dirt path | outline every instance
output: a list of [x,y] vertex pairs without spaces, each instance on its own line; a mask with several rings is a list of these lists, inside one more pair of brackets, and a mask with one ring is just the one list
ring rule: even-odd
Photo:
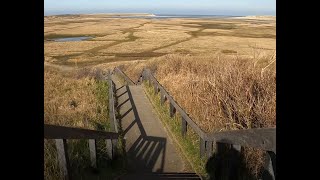
[[118,104],[118,109],[120,113],[119,122],[121,125],[126,141],[126,148],[128,160],[128,174],[119,178],[120,179],[154,179],[178,177],[181,179],[185,178],[192,179],[200,179],[189,167],[190,167],[185,160],[184,161],[177,150],[173,140],[168,135],[159,118],[158,118],[141,85],[135,85],[129,86],[123,85],[117,76],[113,75],[113,80],[116,85],[117,92],[116,92]]

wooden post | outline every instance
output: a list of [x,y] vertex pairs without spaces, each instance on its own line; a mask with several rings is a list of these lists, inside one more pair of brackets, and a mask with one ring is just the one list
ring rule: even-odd
[[172,103],[170,101],[169,105],[170,103],[170,117],[172,118],[174,115],[176,111],[176,110]]
[[241,145],[236,145],[232,144],[232,148],[238,152],[241,153]]
[[213,146],[214,142],[212,141],[205,141],[206,146],[205,144],[206,147],[207,157],[210,158],[211,154],[212,156],[213,150]]
[[182,136],[185,138],[187,130],[187,122],[183,117],[182,115],[181,120],[181,125],[182,123],[181,130]]
[[154,94],[156,95],[158,91],[157,88],[158,90],[157,86],[156,82],[155,84],[154,82]]
[[97,168],[97,163],[96,159],[97,161],[96,154],[96,140],[94,139],[89,139],[89,143],[90,155],[91,163],[91,167],[96,168]]
[[143,75],[141,75],[139,80],[139,84],[142,84],[143,80]]
[[270,180],[275,180],[275,171],[276,173],[275,169],[276,171],[275,164],[275,154],[273,152],[269,151],[267,151],[266,157],[265,168],[263,174],[263,179]]
[[165,99],[163,92],[164,91],[160,91],[160,102],[162,106],[164,103],[164,97]]
[[118,139],[113,139],[112,142],[112,153],[113,157],[111,158],[113,158],[117,155],[117,151]]
[[64,180],[71,180],[70,169],[69,159],[68,154],[67,144],[66,139],[55,139],[58,156],[58,159],[61,172],[63,176]]
[[203,155],[205,154],[205,142],[200,136],[200,158],[204,156]]
[[114,155],[113,154],[113,144],[111,140],[112,139],[106,139],[107,153],[110,159],[112,160]]

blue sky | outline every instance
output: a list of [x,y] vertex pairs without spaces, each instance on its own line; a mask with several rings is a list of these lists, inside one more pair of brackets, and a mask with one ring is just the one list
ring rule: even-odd
[[181,14],[185,15],[189,14],[200,15],[267,15],[275,15],[276,5],[276,0],[44,0],[44,9],[45,15],[59,14],[100,13],[143,13],[166,14]]

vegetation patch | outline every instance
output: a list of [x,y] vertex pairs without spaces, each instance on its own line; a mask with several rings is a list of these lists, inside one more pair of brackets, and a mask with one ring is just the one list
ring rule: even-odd
[[76,37],[92,37],[92,35],[84,34],[61,34],[52,33],[48,34],[45,34],[44,37],[45,40],[50,40],[59,38],[63,38]]
[[196,23],[200,25],[201,25],[202,28],[207,29],[224,29],[228,30],[232,29],[236,29],[237,26],[235,24],[229,23]]
[[227,54],[236,54],[237,52],[238,51],[230,50],[223,50],[220,52]]

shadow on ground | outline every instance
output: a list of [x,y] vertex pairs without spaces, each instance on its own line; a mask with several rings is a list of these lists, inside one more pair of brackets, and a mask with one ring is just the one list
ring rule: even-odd
[[158,159],[160,158],[160,168],[157,169],[156,172],[163,172],[164,163],[165,159],[165,151],[167,142],[166,138],[161,137],[147,136],[144,128],[142,124],[138,113],[130,90],[128,86],[126,86],[126,90],[117,97],[119,97],[126,93],[128,94],[128,99],[124,100],[123,102],[119,104],[118,109],[125,103],[129,102],[131,107],[124,113],[119,118],[120,127],[123,119],[125,117],[132,111],[134,115],[134,118],[126,129],[123,130],[123,134],[124,136],[136,123],[140,131],[140,135],[135,141],[127,152],[128,162],[128,170],[134,172],[152,172]]
[[[253,180],[257,179],[270,180],[274,179],[272,175],[270,174],[268,170],[262,170],[257,177],[251,174],[249,169],[246,166],[243,153],[241,153],[236,149],[232,146],[227,144],[217,143],[216,151],[208,160],[206,166],[206,171],[208,174],[210,180]],[[268,158],[266,164],[266,165],[269,163]]]

